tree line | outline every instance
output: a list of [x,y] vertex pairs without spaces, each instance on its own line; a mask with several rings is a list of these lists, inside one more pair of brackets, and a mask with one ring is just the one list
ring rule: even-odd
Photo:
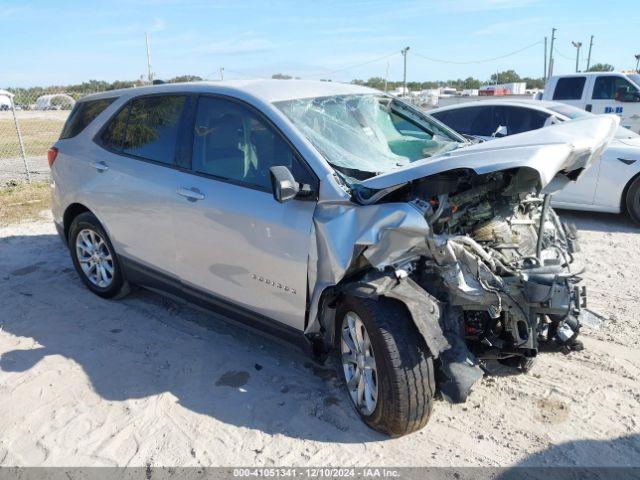
[[[15,95],[14,100],[17,105],[27,105],[34,102],[36,98],[42,95],[51,93],[64,92],[77,99],[87,94],[146,85],[149,83],[140,79],[131,81],[124,81],[118,80],[111,82],[96,80],[91,80],[77,84],[45,87],[13,88],[7,89]],[[544,78],[522,77],[513,70],[507,70],[490,75],[490,79],[483,81],[473,77],[468,77],[464,79],[453,79],[445,81],[413,81],[407,82],[407,87],[411,90],[420,90],[444,87],[452,87],[459,90],[470,89],[477,89],[483,85],[498,83],[525,82],[528,89],[544,89]],[[372,77],[367,80],[355,79],[350,83],[362,85],[381,90],[385,89],[385,79],[381,77]],[[170,83],[202,81],[202,77],[195,75],[180,75],[159,83]],[[587,71],[614,71],[614,66],[607,64],[599,63],[594,65]],[[391,90],[402,86],[403,81],[386,81],[386,89]],[[288,79],[299,78],[283,73],[272,74],[273,79]]]

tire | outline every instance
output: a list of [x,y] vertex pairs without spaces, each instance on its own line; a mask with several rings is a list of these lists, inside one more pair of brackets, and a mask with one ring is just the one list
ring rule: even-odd
[[[433,359],[424,341],[402,303],[381,297],[377,301],[352,297],[345,297],[337,309],[336,322],[336,338],[339,378],[343,379],[353,405],[364,422],[373,429],[393,437],[401,436],[418,430],[427,424],[432,411],[435,391],[435,380]],[[369,352],[374,358],[377,396],[374,409],[368,410],[366,404],[359,407],[349,387],[348,371],[356,370],[358,362],[353,360],[351,353],[342,353],[349,350],[342,334],[349,335],[348,326],[349,320],[354,318],[353,313],[359,318],[370,340]],[[366,379],[375,377],[371,372],[369,377],[365,376],[365,387],[368,385]],[[367,362],[361,361],[365,373]],[[368,390],[364,390],[364,398]],[[343,359],[350,356],[350,360]]]
[[634,180],[629,187],[626,194],[625,201],[626,210],[633,221],[640,224],[640,176]]
[[[121,298],[127,295],[130,289],[128,283],[124,277],[123,270],[119,259],[108,236],[98,220],[91,212],[85,212],[74,218],[69,229],[68,245],[74,266],[79,276],[88,289],[97,295],[104,298]],[[92,250],[95,254],[89,254]],[[102,270],[98,266],[103,266]]]

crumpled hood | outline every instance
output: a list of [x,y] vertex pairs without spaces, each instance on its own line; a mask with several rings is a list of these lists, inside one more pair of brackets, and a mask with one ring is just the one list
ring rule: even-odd
[[599,156],[613,138],[619,123],[619,117],[612,115],[601,115],[567,122],[483,143],[461,148],[457,150],[414,162],[410,165],[363,181],[360,185],[368,189],[379,190],[406,183],[410,181],[453,170],[468,169],[478,174],[484,174],[502,170],[518,168],[530,168],[538,174],[541,187],[547,187],[559,173],[567,181],[565,174],[577,170],[586,168]]

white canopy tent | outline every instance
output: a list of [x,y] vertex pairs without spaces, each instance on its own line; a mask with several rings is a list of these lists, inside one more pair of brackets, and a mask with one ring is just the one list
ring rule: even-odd
[[60,93],[56,94],[48,94],[40,96],[36,100],[36,104],[35,108],[38,110],[48,110],[60,108],[61,109],[68,109],[72,108],[75,104],[75,100],[69,95],[64,93]]
[[0,89],[0,110],[9,110],[11,107],[14,95],[10,92],[9,91]]

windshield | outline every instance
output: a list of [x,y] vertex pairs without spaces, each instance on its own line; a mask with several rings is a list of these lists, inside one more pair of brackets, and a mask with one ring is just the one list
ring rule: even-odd
[[629,74],[628,76],[636,85],[636,86],[640,87],[640,74]]
[[[569,119],[575,119],[593,116],[593,114],[579,108],[567,105],[555,105],[549,108],[549,109]],[[639,135],[625,127],[619,126],[617,130],[614,138],[619,139],[631,139],[640,138],[640,135]]]
[[292,100],[274,103],[284,113],[343,177],[349,184],[405,166],[415,161],[454,149],[466,141],[454,132],[410,107],[388,96],[372,94],[345,95]]

